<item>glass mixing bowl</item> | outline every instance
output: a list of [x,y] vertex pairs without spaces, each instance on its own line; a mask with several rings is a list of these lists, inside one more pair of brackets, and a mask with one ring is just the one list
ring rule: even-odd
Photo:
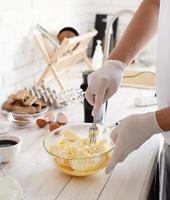
[[92,125],[89,123],[83,123],[81,124],[75,124],[64,126],[48,134],[45,138],[43,142],[43,145],[48,154],[52,159],[54,163],[58,168],[60,170],[66,174],[68,174],[74,176],[85,176],[93,174],[106,167],[110,159],[111,154],[114,148],[114,145],[110,137],[111,128],[106,127],[101,125],[97,125],[99,129],[99,133],[96,140],[100,141],[104,139],[106,141],[107,147],[104,151],[94,155],[88,156],[82,156],[71,158],[65,157],[60,155],[62,154],[58,153],[55,153],[51,151],[52,146],[56,144],[57,142],[61,141],[63,137],[60,133],[64,130],[70,130],[80,137],[83,138],[88,138],[88,134],[89,128]]
[[8,114],[8,119],[15,127],[20,128],[26,128],[30,126],[33,122],[33,118],[31,114],[20,113],[16,113],[10,112]]

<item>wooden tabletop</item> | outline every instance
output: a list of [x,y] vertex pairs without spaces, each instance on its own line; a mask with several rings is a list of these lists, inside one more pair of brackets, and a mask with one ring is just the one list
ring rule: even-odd
[[[22,143],[22,149],[19,157],[14,162],[3,165],[4,169],[6,170],[8,175],[14,176],[22,185],[26,193],[26,199],[29,200],[107,200],[145,200],[153,177],[159,145],[160,138],[159,136],[155,136],[150,139],[136,151],[131,154],[124,162],[118,165],[110,175],[105,175],[104,170],[98,173],[90,176],[81,178],[73,177],[63,174],[54,166],[42,145],[44,137],[47,133],[47,129],[40,129],[35,126],[25,129],[18,129],[10,126],[9,134],[21,137]],[[128,115],[134,113],[139,113],[154,110],[155,107],[136,108],[133,104],[133,98],[137,91],[136,89],[129,89],[121,88],[117,94],[109,102],[109,104],[105,123],[110,125]],[[69,122],[83,122],[83,106],[80,102],[75,104],[71,105],[64,110],[69,117]],[[0,120],[8,124],[7,120],[4,116],[0,116]]]

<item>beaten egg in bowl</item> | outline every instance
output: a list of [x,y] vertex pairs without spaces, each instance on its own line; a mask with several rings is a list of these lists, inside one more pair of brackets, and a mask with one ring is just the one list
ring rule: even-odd
[[44,141],[44,146],[46,150],[52,158],[56,166],[63,172],[70,175],[77,176],[86,176],[94,173],[104,168],[107,164],[110,158],[110,155],[112,151],[114,146],[111,141],[110,136],[111,129],[105,127],[101,125],[98,125],[99,131],[99,135],[98,135],[96,144],[90,144],[88,137],[88,129],[91,124],[83,123],[85,124],[69,125],[61,128],[57,131],[58,135],[54,132],[47,135]]

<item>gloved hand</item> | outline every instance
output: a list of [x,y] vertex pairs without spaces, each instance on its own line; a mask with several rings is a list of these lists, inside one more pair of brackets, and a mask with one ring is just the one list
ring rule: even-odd
[[158,133],[163,132],[159,126],[156,119],[155,112],[150,112],[148,113],[131,115],[122,120],[118,126],[112,131],[111,136],[112,139],[115,144],[115,148],[113,152],[112,157],[105,171],[106,174],[110,173],[116,165],[118,163],[123,161],[130,153],[138,148],[147,140],[154,134]]
[[94,106],[92,113],[93,117],[95,115],[100,108],[102,104],[108,100],[117,90],[120,84],[126,64],[120,61],[116,60],[106,60],[104,64],[101,68],[96,71],[92,73],[88,76],[88,88],[87,88],[85,96],[87,100],[90,104]]

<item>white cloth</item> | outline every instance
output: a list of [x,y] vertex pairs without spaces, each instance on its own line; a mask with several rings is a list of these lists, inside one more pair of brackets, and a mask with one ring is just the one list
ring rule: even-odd
[[[170,0],[160,0],[160,14],[159,19],[158,38],[158,43],[157,62],[157,76],[156,87],[158,99],[158,104],[159,108],[163,108],[168,107],[170,106],[170,21],[169,23],[170,17]],[[169,132],[163,133],[164,138],[166,143],[170,145],[170,130]]]

